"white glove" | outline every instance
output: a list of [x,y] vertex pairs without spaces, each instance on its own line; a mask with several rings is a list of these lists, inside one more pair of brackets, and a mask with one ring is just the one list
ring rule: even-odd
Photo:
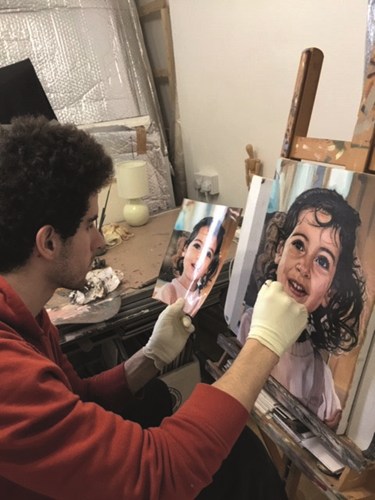
[[305,306],[298,303],[283,290],[282,284],[276,281],[267,281],[259,291],[253,312],[248,338],[252,338],[257,340],[271,350],[280,357],[287,348],[295,342],[305,327],[306,327],[308,314]]
[[172,362],[180,353],[183,349],[189,336],[195,329],[191,321],[190,317],[185,314],[183,310],[185,303],[184,298],[179,298],[176,302],[166,308],[159,316],[155,324],[152,334],[147,343],[143,348],[144,355],[154,360],[155,366],[160,370],[166,365]]

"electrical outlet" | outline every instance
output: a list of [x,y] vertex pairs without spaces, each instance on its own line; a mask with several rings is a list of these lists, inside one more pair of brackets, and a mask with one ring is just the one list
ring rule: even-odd
[[215,195],[219,194],[219,178],[218,174],[210,174],[208,175],[204,175],[203,177],[202,186],[205,182],[208,188],[208,193],[211,195]]
[[194,187],[199,191],[201,190],[202,184],[202,175],[199,173],[195,173],[194,176]]
[[208,173],[196,172],[194,175],[194,180],[195,188],[202,193],[206,193],[211,195],[215,195],[219,194],[219,179],[218,174],[214,173]]

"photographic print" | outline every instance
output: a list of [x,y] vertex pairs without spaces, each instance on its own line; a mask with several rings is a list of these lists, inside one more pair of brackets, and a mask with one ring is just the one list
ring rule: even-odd
[[152,297],[168,304],[172,304],[182,296],[185,300],[185,306],[184,311],[192,317],[196,314],[204,302],[212,288],[226,258],[229,247],[233,239],[241,213],[241,209],[184,199],[163,261]]

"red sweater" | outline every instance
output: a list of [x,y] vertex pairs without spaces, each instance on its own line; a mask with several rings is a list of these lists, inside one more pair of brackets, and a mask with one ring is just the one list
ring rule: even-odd
[[68,499],[93,500],[150,499],[175,500],[192,499],[207,485],[246,424],[248,413],[237,401],[225,393],[209,385],[199,384],[187,402],[171,417],[164,419],[160,427],[144,430],[139,425],[123,419],[110,410],[117,411],[131,397],[122,364],[89,379],[80,379],[59,346],[58,333],[44,310],[35,319],[5,280],[0,277],[0,498],[5,500]]

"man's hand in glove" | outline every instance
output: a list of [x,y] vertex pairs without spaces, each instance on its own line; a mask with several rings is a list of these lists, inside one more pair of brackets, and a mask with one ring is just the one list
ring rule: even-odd
[[185,302],[183,298],[179,298],[174,304],[167,306],[165,310],[160,314],[153,330],[152,334],[147,343],[143,348],[143,352],[146,357],[153,359],[156,367],[160,370],[166,365],[174,361],[183,349],[190,335],[195,329],[191,321],[190,317],[185,314],[183,310]]
[[287,348],[295,342],[307,324],[307,311],[305,306],[298,303],[283,290],[282,283],[267,281],[260,290],[254,308],[248,338],[252,338],[257,340],[275,353],[280,357]]

